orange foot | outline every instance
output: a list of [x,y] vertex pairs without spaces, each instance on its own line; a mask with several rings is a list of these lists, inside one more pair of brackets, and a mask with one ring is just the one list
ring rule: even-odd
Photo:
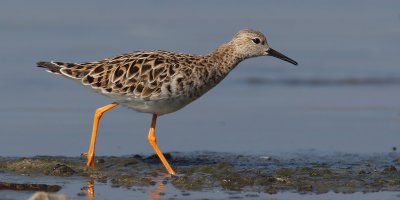
[[92,167],[94,166],[94,152],[91,153],[85,152],[81,154],[81,156],[86,158],[87,160],[87,166]]

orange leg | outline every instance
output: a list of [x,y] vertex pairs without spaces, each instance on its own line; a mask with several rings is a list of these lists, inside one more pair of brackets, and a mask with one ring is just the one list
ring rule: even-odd
[[92,133],[91,140],[89,149],[87,153],[84,153],[85,156],[87,156],[87,166],[94,166],[94,156],[96,140],[97,136],[98,126],[100,120],[104,112],[105,112],[113,108],[119,104],[115,102],[112,103],[107,105],[99,108],[96,110],[94,115]]
[[160,150],[156,142],[156,138],[154,133],[156,124],[157,115],[155,114],[153,114],[152,120],[148,136],[148,139],[150,144],[160,159],[162,163],[168,172],[169,174],[174,175],[175,173],[167,161],[163,154]]

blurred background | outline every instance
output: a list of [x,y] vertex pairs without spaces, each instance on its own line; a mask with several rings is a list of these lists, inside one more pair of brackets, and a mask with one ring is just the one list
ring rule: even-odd
[[[245,28],[257,29],[267,35],[270,46],[300,63],[298,67],[271,57],[262,57],[244,61],[218,86],[196,101],[179,111],[159,118],[156,132],[160,148],[165,151],[209,151],[263,154],[307,150],[315,150],[319,152],[345,152],[360,153],[387,152],[400,144],[400,84],[399,57],[400,35],[400,1],[391,0],[339,1],[315,0],[295,1],[104,1],[24,1],[13,0],[0,2],[0,156],[64,155],[69,156],[78,156],[88,148],[92,124],[93,113],[95,109],[111,102],[108,98],[95,93],[70,80],[47,73],[35,65],[36,61],[51,60],[77,62],[92,61],[125,52],[158,49],[201,54],[205,54],[231,38],[239,30]],[[151,154],[152,150],[147,141],[147,133],[152,115],[139,113],[123,107],[119,107],[106,113],[101,121],[96,149],[97,155],[124,155],[140,153]]]

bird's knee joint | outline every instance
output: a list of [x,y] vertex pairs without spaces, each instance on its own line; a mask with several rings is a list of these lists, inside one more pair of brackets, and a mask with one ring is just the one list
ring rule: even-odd
[[150,143],[155,143],[156,142],[156,138],[151,136],[150,137],[149,135],[148,140]]
[[104,111],[100,108],[96,110],[94,116],[97,118],[102,117],[102,116],[104,112]]
[[97,108],[95,112],[98,113],[103,113],[104,111],[104,109],[102,108]]

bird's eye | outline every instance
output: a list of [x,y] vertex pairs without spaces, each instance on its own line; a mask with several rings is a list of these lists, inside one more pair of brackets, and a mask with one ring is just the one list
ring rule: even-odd
[[256,44],[259,44],[261,42],[259,38],[255,38],[251,40]]

